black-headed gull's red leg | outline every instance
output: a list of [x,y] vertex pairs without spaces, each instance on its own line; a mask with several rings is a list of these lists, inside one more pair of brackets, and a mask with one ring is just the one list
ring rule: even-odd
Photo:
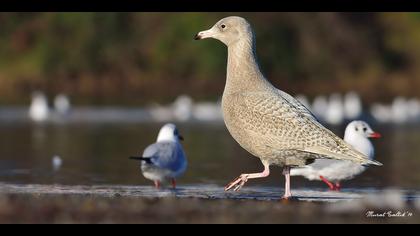
[[336,191],[340,191],[341,189],[341,184],[338,182],[337,182],[334,187],[335,192]]
[[173,177],[171,180],[171,182],[173,189],[176,189],[176,181]]
[[319,176],[322,181],[328,185],[330,190],[335,190],[335,185],[329,181],[324,177],[323,176]]
[[161,184],[160,181],[156,180],[155,182],[154,180],[154,184],[156,189],[160,189]]

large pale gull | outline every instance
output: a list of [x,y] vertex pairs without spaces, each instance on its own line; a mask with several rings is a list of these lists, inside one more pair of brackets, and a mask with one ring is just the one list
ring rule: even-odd
[[212,28],[198,33],[194,39],[214,38],[225,44],[228,50],[227,71],[227,77],[222,99],[222,107],[224,120],[228,130],[233,137],[242,147],[255,156],[259,158],[264,166],[264,171],[260,173],[243,174],[226,186],[225,190],[238,190],[250,179],[266,177],[270,174],[269,165],[283,166],[283,173],[286,177],[284,200],[292,197],[290,189],[290,168],[295,167],[301,167],[311,163],[315,160],[322,158],[351,161],[362,164],[370,164],[381,165],[356,150],[333,133],[321,125],[308,109],[297,100],[288,94],[275,88],[261,73],[256,57],[255,42],[255,37],[251,26],[244,18],[233,16],[219,20]]

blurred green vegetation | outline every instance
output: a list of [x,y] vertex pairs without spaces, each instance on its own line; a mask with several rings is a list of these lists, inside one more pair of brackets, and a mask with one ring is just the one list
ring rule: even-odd
[[221,44],[211,40],[200,42],[193,41],[193,36],[199,31],[209,28],[220,18],[230,15],[239,15],[249,19],[257,34],[257,51],[264,73],[276,86],[293,94],[302,93],[312,97],[318,94],[354,90],[358,91],[366,102],[379,101],[388,101],[395,95],[420,96],[420,13],[0,13],[0,104],[19,104],[28,102],[32,90],[44,90],[50,97],[61,91],[69,94],[76,103],[94,105],[143,105],[152,102],[169,102],[180,94],[188,94],[198,100],[216,100],[222,93],[225,81],[226,48]]

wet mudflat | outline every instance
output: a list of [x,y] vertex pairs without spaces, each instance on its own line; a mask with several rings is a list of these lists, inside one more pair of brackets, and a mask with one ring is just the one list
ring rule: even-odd
[[167,189],[157,190],[149,186],[122,186],[112,185],[80,186],[60,185],[30,185],[0,184],[0,222],[5,223],[157,223],[420,223],[420,192],[398,190],[346,189],[341,192],[335,192],[319,190],[296,189],[294,193],[298,200],[285,202],[280,199],[283,188],[255,187],[244,188],[240,192],[228,193],[224,192],[222,187],[212,185],[180,186],[177,190]]
[[[32,184],[28,185],[10,184],[0,184],[0,193],[13,194],[46,195],[73,195],[103,197],[127,197],[150,198],[176,198],[180,199],[185,198],[210,199],[252,200],[269,201],[273,201],[280,200],[284,190],[280,188],[262,187],[251,187],[245,188],[238,192],[229,191],[225,192],[223,187],[214,185],[200,185],[180,186],[176,189],[168,188],[164,188],[157,190],[151,186],[98,185],[93,186],[75,185],[77,186],[65,185],[42,185]],[[341,192],[318,190],[311,190],[293,190],[294,195],[301,201],[326,202],[335,202],[359,199],[368,194],[375,194],[374,190],[345,190]],[[408,198],[412,198],[417,195],[407,195]],[[401,191],[400,193],[405,196],[405,193]]]

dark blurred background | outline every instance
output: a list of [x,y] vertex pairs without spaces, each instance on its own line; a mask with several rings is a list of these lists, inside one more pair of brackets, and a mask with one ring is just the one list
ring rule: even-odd
[[225,79],[226,49],[214,41],[194,42],[193,37],[197,32],[209,28],[220,18],[230,15],[239,15],[248,19],[254,27],[257,37],[257,51],[264,74],[277,86],[292,94],[301,93],[312,98],[318,94],[356,90],[366,104],[374,101],[389,102],[396,96],[418,97],[420,88],[420,13],[0,13],[0,104],[28,104],[32,90],[41,90],[52,96],[58,93],[68,93],[76,105],[143,105],[153,102],[170,102],[180,94],[188,94],[197,100],[217,100],[223,90]]

